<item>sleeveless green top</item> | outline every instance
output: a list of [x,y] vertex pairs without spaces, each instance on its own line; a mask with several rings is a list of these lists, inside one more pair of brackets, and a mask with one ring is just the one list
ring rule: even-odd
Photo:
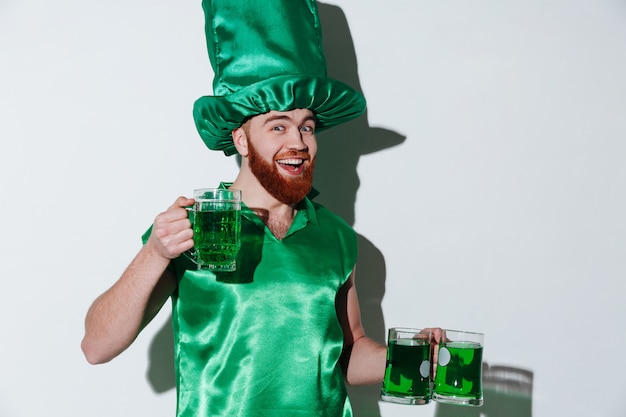
[[172,296],[178,417],[325,417],[350,417],[352,413],[341,370],[338,362],[343,346],[343,333],[336,314],[335,301],[338,290],[347,280],[356,263],[357,249],[356,234],[348,224],[320,205],[304,199],[286,236],[281,240],[276,239],[260,218],[247,207],[242,205],[242,247],[238,255],[237,271],[222,273],[199,269],[182,255],[170,264],[178,279],[178,288]]

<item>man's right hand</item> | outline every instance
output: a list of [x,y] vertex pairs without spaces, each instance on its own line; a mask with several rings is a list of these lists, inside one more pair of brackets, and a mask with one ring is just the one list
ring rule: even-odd
[[193,248],[193,233],[190,220],[188,218],[188,212],[186,208],[194,204],[196,200],[181,196],[164,212],[161,213],[155,218],[151,235],[146,245],[149,246],[161,256],[168,259],[173,259],[177,257],[185,251]]

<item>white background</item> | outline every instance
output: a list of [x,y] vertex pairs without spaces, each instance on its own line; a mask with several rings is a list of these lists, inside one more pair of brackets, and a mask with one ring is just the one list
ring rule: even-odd
[[[321,159],[315,177],[321,200],[352,223],[361,237],[362,256],[358,281],[366,330],[380,341],[390,326],[437,326],[485,332],[485,406],[480,409],[439,406],[410,407],[376,403],[378,386],[351,391],[357,416],[458,416],[523,417],[582,416],[623,417],[626,365],[624,361],[626,302],[623,280],[626,276],[626,2],[617,0],[439,1],[407,0],[343,0],[320,6],[330,73],[362,90],[368,100],[368,113],[357,121],[320,135]],[[89,366],[79,350],[84,315],[92,300],[114,282],[140,247],[140,234],[179,195],[235,177],[237,161],[206,149],[195,131],[190,111],[195,98],[211,93],[212,75],[205,48],[200,1],[148,0],[93,2],[82,0],[0,0],[0,141],[2,301],[0,305],[0,417],[51,416],[77,417],[132,416],[172,417],[176,408],[168,346],[168,305],[128,351],[107,365]]]

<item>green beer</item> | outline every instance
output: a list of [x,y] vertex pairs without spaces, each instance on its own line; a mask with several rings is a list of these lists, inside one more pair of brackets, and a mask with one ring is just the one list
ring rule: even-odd
[[386,369],[382,388],[381,399],[386,401],[404,404],[427,404],[430,400],[430,344],[428,340],[414,338],[391,340],[391,337],[388,344]]
[[240,212],[237,210],[214,210],[202,211],[202,206],[195,213],[193,225],[194,239],[194,247],[198,265],[202,268],[224,271],[234,271],[236,268],[236,256],[240,247]]
[[439,347],[438,362],[433,390],[433,398],[438,401],[472,405],[482,405],[482,358],[483,348],[480,343],[463,341],[452,341],[450,342],[442,342]]

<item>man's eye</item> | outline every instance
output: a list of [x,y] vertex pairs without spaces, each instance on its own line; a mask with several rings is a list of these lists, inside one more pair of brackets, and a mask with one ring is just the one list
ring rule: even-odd
[[304,132],[310,133],[314,132],[314,127],[310,126],[304,126],[300,129]]
[[275,126],[271,128],[273,129],[271,130],[276,131],[284,131],[284,127],[282,126]]

